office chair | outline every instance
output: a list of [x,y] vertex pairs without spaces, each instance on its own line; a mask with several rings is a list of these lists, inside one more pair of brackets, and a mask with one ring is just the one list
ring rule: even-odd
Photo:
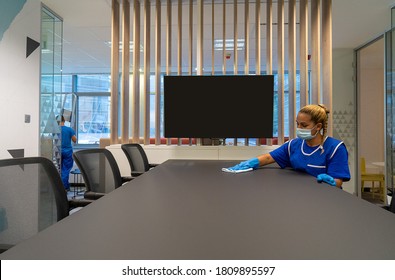
[[[365,182],[371,182],[371,187],[369,191],[372,195],[374,199],[377,192],[378,193],[380,198],[383,202],[386,202],[385,179],[384,174],[376,173],[367,173],[366,170],[366,165],[365,158],[361,156],[360,160],[361,166],[360,164],[361,182],[361,193],[366,192],[365,189]],[[376,184],[375,186],[376,181],[379,184],[377,191],[376,189]]]
[[82,200],[73,200],[69,201],[59,174],[52,161],[43,157],[27,157],[23,158],[17,158],[0,160],[0,253],[10,248],[21,241],[31,237],[44,229],[68,216],[72,208],[88,205],[92,201]]
[[116,188],[120,187],[123,183],[131,180],[131,177],[122,177],[120,173],[119,168],[113,155],[109,150],[102,148],[96,148],[94,149],[87,149],[74,152],[73,157],[82,174],[86,186],[86,190],[83,196],[87,199],[98,199]]
[[[395,199],[391,199],[391,202],[389,206],[388,205],[389,208],[387,209],[393,213],[395,213]],[[392,196],[394,196],[393,193]]]
[[127,158],[131,169],[131,173],[132,177],[136,177],[139,176],[145,172],[158,165],[159,164],[150,164],[147,157],[145,152],[141,145],[136,143],[130,143],[128,144],[122,144],[121,147]]

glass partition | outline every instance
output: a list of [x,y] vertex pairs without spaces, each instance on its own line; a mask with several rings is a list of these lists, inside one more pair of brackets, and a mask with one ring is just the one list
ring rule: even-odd
[[62,53],[63,23],[61,18],[56,15],[43,5],[41,12],[41,73],[40,96],[40,151],[41,155],[52,160],[59,169],[60,161],[61,135],[59,126],[56,120],[56,116],[60,115],[63,107],[61,90],[62,80]]
[[394,74],[395,56],[395,52],[394,48],[395,44],[395,10],[394,6],[391,10],[391,23],[392,29],[385,34],[386,41],[385,54],[385,75],[386,81],[385,85],[386,89],[385,103],[386,121],[386,128],[385,132],[386,140],[386,158],[385,162],[386,172],[386,182],[388,197],[387,195],[388,204],[390,204],[394,191],[394,175],[395,159],[394,155],[395,147],[395,121],[394,117],[395,109],[395,105],[394,101],[395,95],[395,78]]

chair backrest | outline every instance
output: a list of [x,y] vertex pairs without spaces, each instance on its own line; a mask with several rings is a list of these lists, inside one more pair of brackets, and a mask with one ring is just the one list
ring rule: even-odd
[[395,203],[394,194],[392,194],[391,202],[389,206],[389,211],[393,212],[394,214],[395,212]]
[[0,160],[0,252],[36,234],[40,231],[69,215],[69,206],[66,193],[58,171],[54,165],[49,159],[41,157],[28,157],[22,158],[6,159]]
[[141,145],[136,143],[130,143],[128,144],[122,144],[121,147],[125,154],[129,162],[132,171],[139,172],[143,173],[144,172],[148,171],[150,168],[149,162],[145,152]]
[[88,192],[104,193],[108,193],[122,185],[122,178],[117,164],[115,159],[110,151],[106,149],[100,148],[93,149],[88,149],[77,151],[73,153],[73,157],[81,172]]

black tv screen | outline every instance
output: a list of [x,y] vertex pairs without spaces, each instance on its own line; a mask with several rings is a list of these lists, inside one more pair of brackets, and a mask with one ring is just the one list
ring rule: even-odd
[[273,75],[225,75],[221,76],[164,76],[164,135],[168,138],[209,138],[213,139],[234,138],[271,138],[273,133],[273,108],[274,80]]

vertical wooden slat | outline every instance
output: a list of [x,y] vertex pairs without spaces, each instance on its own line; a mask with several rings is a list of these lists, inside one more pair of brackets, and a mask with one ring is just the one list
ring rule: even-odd
[[308,90],[309,86],[308,73],[308,18],[308,0],[300,0],[300,56],[299,60],[300,74],[300,107],[303,107],[309,103],[309,97]]
[[178,75],[182,75],[182,0],[178,0],[178,30],[177,28],[178,34],[178,60],[177,71]]
[[222,24],[223,22],[222,31],[222,38],[223,56],[223,67],[222,72],[224,76],[226,73],[226,64],[227,60],[226,56],[227,54],[226,47],[225,43],[226,45],[226,0],[223,0],[223,6],[222,4],[223,10],[223,19]]
[[322,8],[322,25],[323,63],[323,67],[322,71],[323,79],[323,102],[331,112],[328,116],[328,129],[327,131],[328,135],[332,135],[333,133],[332,94],[332,0],[323,1]]
[[[222,52],[223,57],[222,74],[225,75],[226,75],[226,68],[227,60],[226,55],[227,57],[226,42],[226,0],[223,0],[222,7],[223,14],[222,23],[223,24],[222,29],[222,40],[223,54]],[[225,138],[222,144],[223,144],[224,147],[226,144],[226,140]]]
[[288,40],[288,60],[289,64],[288,69],[288,79],[289,91],[288,89],[289,101],[289,138],[295,138],[295,125],[296,103],[296,0],[289,0],[288,5],[288,14],[289,12],[288,21],[288,33],[289,31]]
[[203,35],[204,13],[203,0],[197,0],[197,74],[202,76],[203,72]]
[[[237,8],[237,0],[234,0],[233,4],[234,10],[234,36],[233,40],[234,58],[234,74],[237,75],[238,73],[238,52],[237,48],[238,32],[238,27]],[[234,146],[237,146],[237,138],[234,138]]]
[[155,144],[160,146],[160,108],[161,88],[160,84],[161,80],[161,0],[156,0],[156,10],[155,35],[156,39],[155,50],[155,92],[156,96],[155,97]]
[[278,74],[277,72],[278,78],[278,144],[283,144],[284,140],[284,0],[278,0],[277,7],[277,27],[278,31],[277,35],[278,37],[277,43],[278,42],[277,46],[278,68]]
[[[189,0],[189,31],[188,36],[189,34],[188,44],[189,46],[188,51],[189,71],[188,70],[189,75],[192,75],[193,71],[193,0]],[[189,138],[189,145],[192,145],[193,141],[193,139],[191,138]]]
[[[256,47],[255,45],[256,52],[255,57],[256,55],[256,60],[255,58],[256,63],[255,65],[256,75],[260,75],[261,73],[261,23],[261,9],[260,0],[256,0],[255,9],[255,21],[256,31],[255,35],[256,39]],[[260,139],[256,139],[256,145],[260,147],[261,143]]]
[[134,10],[133,43],[133,100],[132,104],[133,120],[133,131],[132,135],[134,143],[139,143],[140,137],[140,0],[134,0]]
[[256,31],[255,29],[256,44],[255,48],[256,50],[256,54],[255,52],[256,60],[255,58],[256,63],[255,65],[256,75],[260,75],[261,73],[261,27],[260,29],[261,23],[261,7],[260,0],[256,0],[255,9],[255,21]]
[[269,75],[273,74],[272,73],[272,57],[273,53],[272,40],[272,26],[273,22],[272,11],[273,13],[272,4],[272,0],[267,0],[266,7],[266,73]]
[[238,52],[237,48],[238,32],[238,26],[237,9],[237,5],[238,1],[236,0],[234,0],[233,4],[234,10],[234,36],[233,40],[234,56],[234,74],[237,75],[238,73]]
[[172,34],[171,35],[172,29],[172,7],[171,0],[167,0],[166,11],[167,11],[166,16],[166,73],[168,76],[171,72],[171,62]]
[[151,49],[150,45],[151,41],[150,39],[151,33],[151,5],[150,0],[144,0],[144,94],[144,98],[143,102],[145,110],[144,115],[144,145],[150,144],[150,59]]
[[190,0],[189,3],[189,41],[188,39],[189,45],[188,57],[189,65],[189,75],[192,75],[193,71],[193,0]]
[[[197,0],[197,54],[196,52],[197,58],[197,75],[203,75],[203,36],[204,16],[204,11],[203,0]],[[202,139],[198,137],[197,141],[197,145],[201,146],[202,142]]]
[[211,58],[212,70],[211,74],[214,75],[215,75],[215,62],[214,57],[215,59],[214,53],[214,49],[215,31],[215,8],[214,1],[212,1],[211,6],[212,15],[211,20],[212,18],[211,28],[212,26],[211,31],[212,36],[211,39]]
[[[177,5],[178,11],[178,23],[177,27],[178,39],[178,58],[177,73],[178,75],[182,75],[182,0],[178,0],[178,7]],[[180,138],[178,138],[178,145],[181,145],[182,143],[182,139]]]
[[118,95],[119,87],[118,89],[119,77],[119,52],[120,14],[120,7],[119,0],[112,0],[112,25],[111,38],[112,42],[111,47],[111,125],[110,144],[116,144],[119,142],[118,131]]
[[246,75],[249,74],[249,32],[250,28],[249,13],[249,0],[246,0],[244,9],[245,9],[244,25],[244,29],[245,43],[244,41],[245,50],[244,55],[245,53],[244,60],[245,67],[244,71]]
[[[172,2],[171,0],[167,0],[166,9],[166,75],[170,75],[171,73],[171,61],[172,41]],[[171,139],[167,138],[167,145],[171,145]]]
[[[273,49],[272,36],[273,38],[272,31],[273,18],[272,13],[273,13],[272,0],[267,0],[266,7],[266,74],[268,75],[272,75],[272,67],[273,62],[272,61]],[[272,138],[267,138],[266,140],[266,144],[268,145],[272,145]]]
[[129,143],[129,99],[130,91],[129,93],[130,61],[130,4],[129,0],[124,0],[122,4],[122,67],[121,89],[122,101],[122,138],[121,136],[122,143]]
[[[272,0],[267,0],[266,3],[266,75],[272,75],[273,73],[273,58],[272,60],[273,52],[273,44],[272,40],[273,36],[273,5]],[[272,145],[272,138],[266,138],[266,144],[268,145]]]
[[[245,2],[244,9],[245,13],[244,22],[244,31],[245,43],[244,41],[245,50],[244,55],[245,53],[244,60],[245,67],[244,71],[247,76],[249,73],[249,28],[250,30],[249,21],[249,0],[246,0]],[[249,146],[249,139],[247,138],[245,138],[245,146]]]
[[312,104],[316,104],[321,103],[321,97],[320,84],[321,80],[320,61],[320,26],[321,28],[320,21],[320,0],[311,0],[311,40],[312,46],[311,69],[311,75],[312,83],[311,96],[311,100]]

